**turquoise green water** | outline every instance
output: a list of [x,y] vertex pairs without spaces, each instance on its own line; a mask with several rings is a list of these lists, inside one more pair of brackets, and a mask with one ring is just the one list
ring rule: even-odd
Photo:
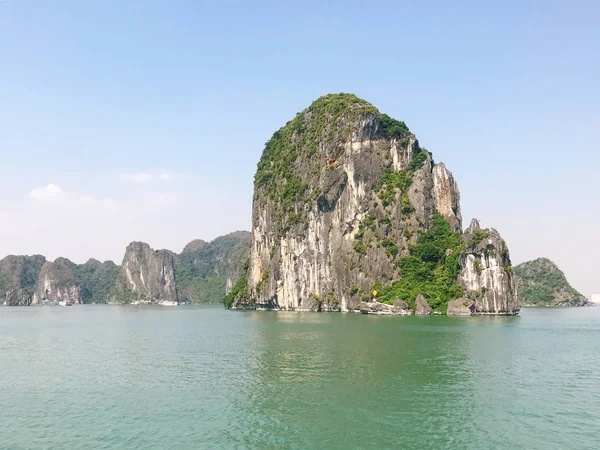
[[49,449],[324,448],[588,449],[600,447],[600,308],[570,309],[524,309],[520,317],[378,317],[333,313],[234,312],[216,308],[188,307],[77,306],[70,308],[50,307],[0,308],[0,449]]

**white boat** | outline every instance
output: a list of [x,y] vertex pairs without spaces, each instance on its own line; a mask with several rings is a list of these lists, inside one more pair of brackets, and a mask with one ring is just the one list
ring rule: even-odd
[[61,306],[71,306],[73,305],[72,302],[68,301],[60,301],[57,303]]
[[159,302],[159,305],[166,306],[178,306],[178,302],[174,301],[173,301],[164,300]]
[[131,302],[131,305],[139,305],[141,302],[138,300]]

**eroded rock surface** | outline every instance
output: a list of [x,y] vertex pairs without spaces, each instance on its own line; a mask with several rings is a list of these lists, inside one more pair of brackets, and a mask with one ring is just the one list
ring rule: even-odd
[[433,311],[432,309],[423,295],[418,295],[415,301],[416,308],[415,306],[415,315],[431,315]]
[[[420,237],[430,229],[437,214],[441,215],[455,233],[462,233],[459,185],[443,163],[434,164],[430,153],[423,148],[404,123],[390,118],[365,101],[349,94],[336,94],[322,97],[276,132],[266,146],[256,171],[253,203],[251,256],[244,287],[237,289],[232,308],[259,308],[304,311],[349,311],[381,309],[387,311],[394,306],[367,306],[373,285],[389,286],[400,277],[398,269]],[[475,297],[475,309],[482,314],[515,314],[518,308],[507,248],[495,230],[488,230],[488,240],[479,248],[466,235],[465,252],[459,257],[460,274],[450,280],[459,286],[443,292],[444,301],[437,300],[435,313],[444,312],[448,295],[461,296],[462,287]],[[427,289],[418,309],[419,313],[427,313]],[[457,258],[450,253],[443,259]],[[454,271],[449,262],[448,271]],[[492,247],[497,254],[491,255]]]
[[469,227],[465,232],[463,238],[467,249],[460,256],[461,271],[458,279],[460,284],[464,287],[468,297],[474,301],[475,314],[517,314],[520,309],[520,305],[517,296],[514,276],[507,245],[495,229],[481,229],[479,222],[474,218]]
[[132,242],[126,249],[125,255],[121,266],[117,289],[112,301],[118,303],[129,303],[135,300],[164,301],[178,301],[178,294],[175,281],[175,259],[177,255],[168,250],[154,250],[148,244],[141,242]]
[[47,261],[42,268],[38,278],[32,300],[32,304],[39,304],[45,301],[52,302],[69,302],[73,304],[78,304],[82,303],[82,297],[80,287],[77,282],[70,266],[71,262],[64,259],[60,258],[53,262]]

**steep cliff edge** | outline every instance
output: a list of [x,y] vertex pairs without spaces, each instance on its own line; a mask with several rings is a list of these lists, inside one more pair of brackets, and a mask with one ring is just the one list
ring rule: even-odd
[[568,282],[564,274],[554,262],[547,258],[539,258],[515,266],[514,270],[518,292],[522,303],[529,306],[591,306],[593,305],[587,298],[572,287]]
[[175,262],[177,255],[169,250],[154,250],[148,244],[141,242],[132,242],[127,246],[121,267],[115,291],[111,297],[111,303],[130,303],[135,300],[164,301],[179,301],[175,280]]
[[459,263],[461,269],[458,280],[465,290],[465,297],[474,302],[474,314],[516,314],[520,309],[512,266],[507,245],[495,229],[481,229],[479,222],[474,218],[463,236],[465,250],[461,253]]
[[73,263],[63,258],[59,258],[54,262],[49,261],[44,264],[39,275],[33,296],[32,304],[39,304],[45,301],[54,302],[63,301],[75,304],[83,303],[80,286],[78,285],[72,270]]
[[[434,311],[445,312],[448,302],[462,297],[465,292],[464,271],[462,254],[466,249],[461,237],[460,193],[453,176],[442,163],[434,164],[430,153],[423,149],[405,124],[379,112],[375,107],[351,94],[337,94],[322,97],[276,132],[266,145],[258,165],[254,183],[252,245],[249,265],[242,282],[233,287],[234,299],[231,306],[235,308],[266,308],[306,311],[344,311],[360,309],[360,303],[369,300],[372,289],[378,290],[381,302],[393,304],[396,300],[405,302],[414,309],[417,294],[423,294]],[[501,310],[498,303],[489,304],[486,295],[480,302],[480,313],[515,313],[518,309]],[[495,279],[501,274],[492,271],[492,289],[505,282]],[[511,270],[509,262],[502,270]]]
[[46,260],[45,256],[37,255],[30,256],[16,255],[10,255],[0,260],[0,304],[3,303],[8,306],[26,306],[31,305],[34,288],[40,272]]

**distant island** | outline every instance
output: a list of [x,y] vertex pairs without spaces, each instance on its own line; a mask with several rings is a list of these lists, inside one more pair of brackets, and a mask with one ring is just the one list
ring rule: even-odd
[[553,261],[547,258],[539,258],[518,265],[514,269],[519,297],[523,305],[528,306],[551,306],[555,307],[574,306],[594,306],[587,298],[572,287],[568,282],[564,274]]
[[495,229],[482,229],[476,219],[463,233],[459,188],[451,172],[440,162],[434,162],[432,154],[422,147],[404,122],[391,118],[366,101],[351,94],[329,94],[318,99],[277,131],[267,143],[258,164],[254,180],[251,253],[246,272],[226,299],[226,306],[237,309],[262,309],[308,311],[359,311],[369,314],[433,314],[464,315],[480,314],[513,315],[520,309],[509,251],[505,242]]
[[9,306],[25,306],[53,302],[68,302],[74,304],[99,303],[130,303],[138,300],[149,301],[184,302],[212,304],[220,303],[227,291],[242,274],[243,262],[248,258],[250,249],[250,232],[238,231],[215,239],[210,242],[195,240],[186,245],[180,254],[165,250],[154,250],[147,243],[133,242],[127,247],[121,267],[110,261],[103,262],[91,259],[84,264],[76,264],[63,257],[50,262],[42,255],[27,256],[10,255],[0,260],[0,303]]

